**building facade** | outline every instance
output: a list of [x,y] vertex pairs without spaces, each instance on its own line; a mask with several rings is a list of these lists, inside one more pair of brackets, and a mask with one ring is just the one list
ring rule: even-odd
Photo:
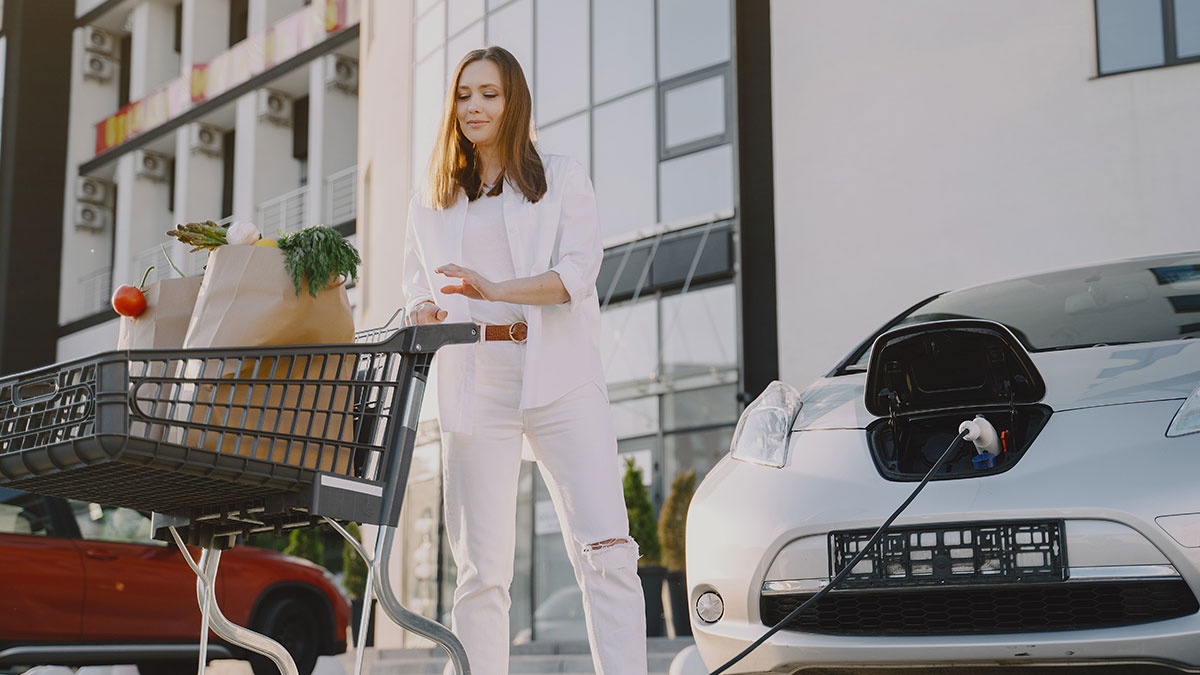
[[[1068,265],[1200,247],[1200,190],[1200,0],[914,0],[900,5],[883,0],[77,0],[60,48],[63,97],[61,152],[45,137],[12,144],[38,110],[28,76],[35,49],[15,36],[31,19],[6,2],[0,53],[6,55],[0,168],[3,299],[2,372],[111,349],[118,330],[106,303],[114,285],[137,282],[148,265],[163,273],[163,233],[177,222],[253,220],[268,234],[326,222],[354,237],[365,261],[353,298],[360,327],[382,325],[405,299],[399,294],[407,202],[424,174],[451,71],[467,50],[496,43],[516,54],[532,87],[539,148],[583,161],[595,183],[606,250],[597,289],[603,308],[602,350],[621,455],[641,466],[657,508],[680,471],[704,473],[726,453],[740,409],[773,378],[804,388],[895,313],[942,290]],[[544,483],[534,464],[522,467],[511,636],[514,642],[579,639],[584,631],[574,579]],[[445,622],[454,585],[454,567],[443,537],[436,396],[429,392],[392,574],[408,607]],[[53,231],[14,228],[46,209],[41,194],[22,182],[38,153],[56,155]],[[44,352],[12,351],[38,314]],[[379,621],[379,646],[417,646],[421,642]],[[54,275],[28,305],[19,281],[52,267]],[[166,254],[190,272],[204,263],[168,243]],[[36,256],[50,246],[52,266]]]
[[75,358],[115,345],[118,323],[107,301],[114,287],[137,282],[152,265],[149,280],[174,275],[172,264],[188,275],[201,272],[206,258],[164,235],[177,223],[252,221],[270,238],[313,224],[329,224],[353,238],[357,201],[357,74],[359,1],[355,0],[78,0],[73,38],[65,196],[63,200],[58,359]]
[[[739,217],[739,170],[750,164],[770,178],[770,153],[739,162],[737,29],[740,15],[761,34],[767,30],[766,14],[722,0],[511,0],[420,0],[416,2],[370,2],[364,7],[360,147],[365,316],[379,322],[399,304],[399,270],[389,265],[401,253],[408,200],[424,176],[450,79],[459,60],[470,50],[492,44],[503,46],[518,58],[533,93],[538,148],[544,152],[573,156],[588,168],[596,189],[606,253],[597,288],[602,308],[601,345],[621,456],[640,466],[656,507],[661,506],[675,477],[691,468],[703,475],[727,449],[747,386],[738,269],[744,225]],[[533,463],[522,468],[511,629],[513,641],[586,639],[579,595],[547,488]],[[409,496],[405,559],[421,562],[398,571],[410,607],[446,621],[451,604],[454,570],[440,524],[439,446],[434,432],[419,449]],[[757,210],[755,226],[770,239],[770,207]],[[768,97],[769,69],[755,79]],[[432,396],[426,396],[426,414],[432,424]],[[754,43],[765,63],[766,41]],[[773,297],[773,281],[759,295]],[[774,377],[774,363],[759,388]],[[396,633],[395,642],[417,643]]]

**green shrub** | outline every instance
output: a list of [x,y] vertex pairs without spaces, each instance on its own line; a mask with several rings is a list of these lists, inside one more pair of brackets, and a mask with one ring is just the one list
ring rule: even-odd
[[[367,564],[350,543],[343,540],[343,548],[342,555],[344,575],[343,583],[352,600],[364,597],[368,569]],[[359,528],[355,523],[347,523],[345,529],[361,543],[362,539]]]
[[670,572],[685,572],[685,549],[686,521],[688,509],[696,488],[696,473],[694,469],[690,469],[677,475],[673,482],[670,493],[664,504],[658,523],[658,535],[662,548],[662,563]]
[[638,544],[641,556],[638,562],[639,566],[660,565],[660,548],[657,533],[656,522],[649,494],[645,487],[641,470],[637,468],[632,458],[627,458],[623,482],[624,497],[628,515],[630,534]]
[[295,529],[290,532],[288,545],[282,553],[306,559],[320,565],[324,566],[324,546],[321,533],[316,526]]

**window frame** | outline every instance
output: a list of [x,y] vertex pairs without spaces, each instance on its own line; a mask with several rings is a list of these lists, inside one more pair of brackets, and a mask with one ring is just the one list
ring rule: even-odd
[[1160,0],[1162,5],[1161,11],[1163,36],[1164,62],[1158,65],[1146,66],[1106,72],[1102,71],[1100,64],[1101,49],[1099,0],[1093,0],[1093,18],[1095,50],[1097,73],[1098,78],[1169,67],[1192,63],[1200,63],[1200,54],[1183,58],[1177,57],[1177,50],[1175,16],[1175,0]]

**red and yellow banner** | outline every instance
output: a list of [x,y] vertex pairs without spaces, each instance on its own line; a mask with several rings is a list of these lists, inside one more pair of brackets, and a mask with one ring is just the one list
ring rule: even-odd
[[114,114],[96,124],[96,156],[106,152],[140,134],[173,119],[195,104],[211,99],[316,45],[333,33],[359,22],[361,0],[320,0],[283,19],[266,30],[246,38],[208,63],[194,65],[191,72],[176,79],[139,100],[126,105]]

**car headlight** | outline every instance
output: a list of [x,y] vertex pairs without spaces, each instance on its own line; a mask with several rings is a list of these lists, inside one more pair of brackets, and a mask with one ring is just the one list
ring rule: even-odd
[[737,424],[731,444],[731,456],[735,459],[768,466],[781,467],[786,463],[788,439],[802,405],[799,392],[794,388],[780,381],[773,381],[743,412]]
[[1200,387],[1198,387],[1183,404],[1175,416],[1165,436],[1174,437],[1200,432]]

